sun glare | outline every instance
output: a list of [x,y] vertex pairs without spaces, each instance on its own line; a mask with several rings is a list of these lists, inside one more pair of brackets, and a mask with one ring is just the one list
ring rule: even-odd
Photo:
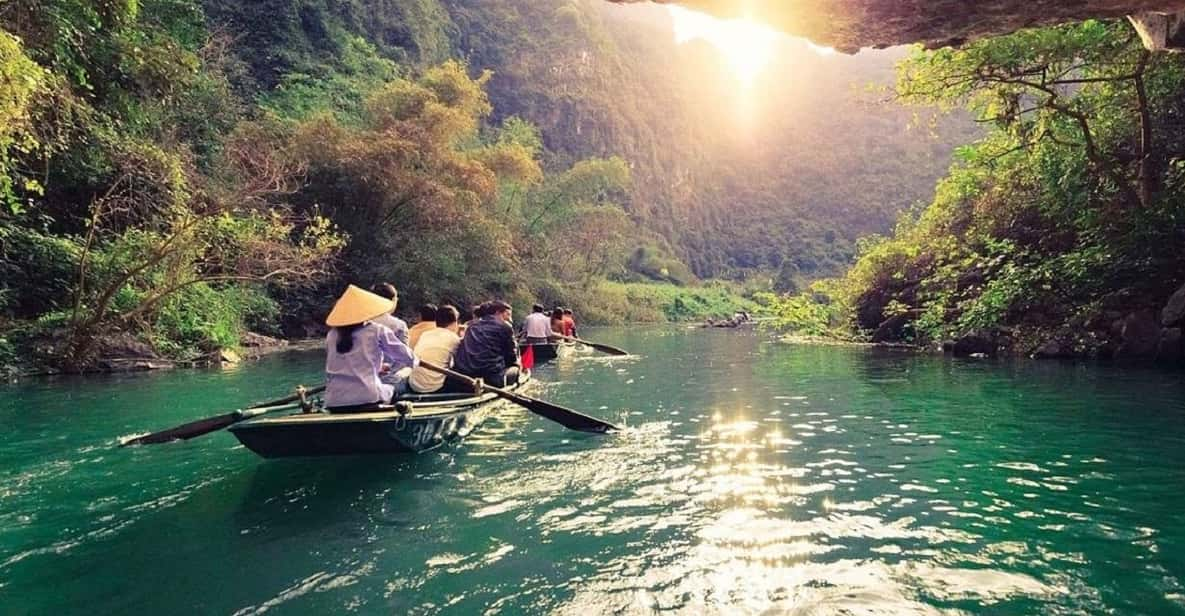
[[774,47],[779,34],[770,28],[746,19],[733,19],[725,20],[677,6],[667,5],[673,20],[676,42],[681,44],[697,38],[707,41],[719,50],[740,82],[747,87],[751,85],[757,76],[772,58]]

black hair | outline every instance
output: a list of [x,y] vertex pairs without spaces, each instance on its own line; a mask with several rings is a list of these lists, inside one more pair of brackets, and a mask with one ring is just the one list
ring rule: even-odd
[[544,307],[540,304],[534,304],[531,311],[535,312],[540,313],[544,312]]
[[554,319],[562,319],[563,315],[563,309],[556,307],[551,313],[551,317]]
[[507,303],[501,300],[494,300],[488,303],[489,308],[487,314],[492,315],[507,310],[511,310],[511,306]]
[[459,318],[458,310],[454,307],[446,304],[439,307],[435,313],[435,322],[438,327],[447,327],[457,322]]
[[398,300],[398,293],[396,288],[390,283],[377,283],[370,288],[372,292],[385,298],[391,300]]
[[563,309],[563,314],[568,315],[572,315],[573,313],[574,312],[570,309]]
[[353,347],[353,336],[354,332],[366,323],[358,323],[358,324],[336,327],[338,334],[338,338],[336,342],[336,351],[340,354],[344,354],[350,352]]
[[423,321],[431,321],[435,320],[438,309],[436,305],[429,303],[421,306],[419,310],[421,319]]
[[474,314],[474,318],[480,319],[493,313],[492,307],[492,303],[488,301],[482,303],[475,309]]

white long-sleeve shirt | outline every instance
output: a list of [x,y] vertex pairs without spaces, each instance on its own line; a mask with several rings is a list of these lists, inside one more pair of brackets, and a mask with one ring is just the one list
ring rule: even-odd
[[353,346],[348,353],[338,353],[339,328],[331,328],[326,338],[326,387],[324,399],[327,407],[349,406],[390,401],[394,391],[393,386],[382,382],[380,375],[383,364],[387,363],[392,372],[415,364],[415,358],[410,348],[400,340],[390,328],[374,322],[369,322],[352,332]]
[[525,336],[532,338],[548,338],[551,334],[550,318],[545,313],[533,312],[526,317],[524,322]]

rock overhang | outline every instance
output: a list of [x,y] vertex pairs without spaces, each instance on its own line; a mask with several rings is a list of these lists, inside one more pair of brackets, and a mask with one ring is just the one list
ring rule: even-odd
[[1044,26],[1092,18],[1130,18],[1149,49],[1185,50],[1185,0],[608,0],[619,3],[649,2],[672,3],[725,18],[744,17],[767,24],[792,35],[804,37],[815,43],[851,53],[867,47],[880,48],[903,44],[920,43],[931,48],[954,45],[985,37],[1003,34],[1027,27]]

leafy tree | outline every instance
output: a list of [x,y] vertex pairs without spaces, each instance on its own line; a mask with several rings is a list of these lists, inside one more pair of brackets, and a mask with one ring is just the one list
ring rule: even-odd
[[19,40],[7,33],[0,31],[0,206],[15,214],[23,207],[16,190],[17,184],[26,192],[36,194],[40,189],[40,185],[34,177],[26,171],[22,172],[14,155],[28,154],[40,146],[33,125],[33,106],[36,98],[46,86],[49,76],[42,68],[27,57]]
[[893,320],[898,336],[912,330],[924,341],[1007,327],[1020,350],[1029,350],[1047,338],[1072,332],[1086,354],[1091,340],[1107,340],[1112,316],[1143,306],[1158,306],[1180,280],[1185,262],[1176,247],[1185,241],[1185,197],[1179,171],[1185,144],[1179,126],[1185,91],[1185,62],[1175,55],[1148,55],[1127,23],[1089,21],[981,40],[956,50],[919,51],[901,66],[898,93],[907,101],[970,109],[990,131],[978,142],[959,151],[957,163],[940,183],[929,206],[901,219],[892,237],[861,242],[856,265],[829,289],[858,329],[871,331]]

